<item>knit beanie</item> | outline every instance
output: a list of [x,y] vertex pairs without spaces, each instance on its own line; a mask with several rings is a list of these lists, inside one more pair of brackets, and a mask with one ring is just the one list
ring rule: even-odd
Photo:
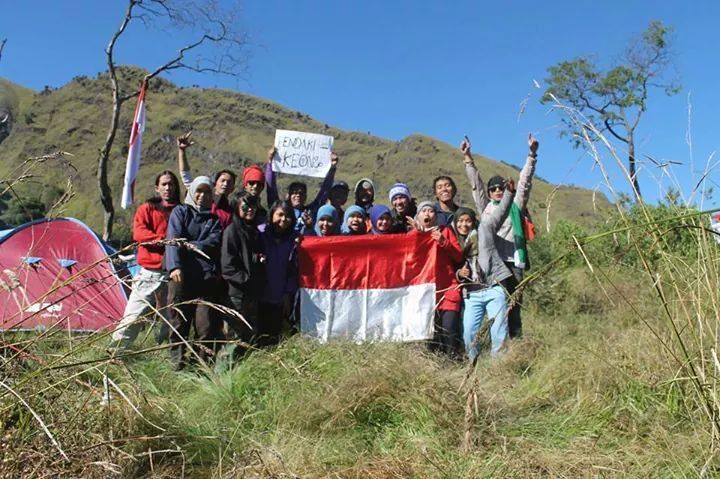
[[402,183],[396,183],[389,189],[389,199],[392,203],[393,198],[398,195],[402,195],[410,199],[411,197],[409,188],[406,184]]

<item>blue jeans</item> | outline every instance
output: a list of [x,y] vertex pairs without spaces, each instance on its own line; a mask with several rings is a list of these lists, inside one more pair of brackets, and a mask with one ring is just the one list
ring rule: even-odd
[[491,344],[491,355],[495,355],[500,351],[508,336],[507,301],[506,293],[502,286],[498,285],[493,287],[470,292],[464,300],[463,331],[464,340],[468,356],[471,361],[478,356],[480,349],[476,336],[482,325],[486,314],[494,322],[490,328]]

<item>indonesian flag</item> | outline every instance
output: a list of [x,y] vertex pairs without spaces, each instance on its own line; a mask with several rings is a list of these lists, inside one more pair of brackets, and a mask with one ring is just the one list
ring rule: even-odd
[[[299,249],[301,331],[324,342],[332,338],[345,338],[356,342],[389,341],[412,341],[430,339],[433,334],[433,318],[436,299],[436,269],[443,255],[438,255],[437,243],[426,233],[411,233],[399,235],[375,235],[319,237],[304,237]],[[446,285],[437,284],[437,291]]]
[[146,83],[143,83],[139,94],[135,111],[133,121],[129,143],[129,149],[125,173],[121,206],[124,210],[132,205],[134,197],[134,187],[140,164],[141,155],[142,137],[145,127],[145,99]]

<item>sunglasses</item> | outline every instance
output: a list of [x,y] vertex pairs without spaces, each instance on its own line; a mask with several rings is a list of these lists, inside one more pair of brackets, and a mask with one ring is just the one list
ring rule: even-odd
[[489,192],[504,191],[504,187],[502,186],[496,185],[498,186],[493,186],[489,188]]

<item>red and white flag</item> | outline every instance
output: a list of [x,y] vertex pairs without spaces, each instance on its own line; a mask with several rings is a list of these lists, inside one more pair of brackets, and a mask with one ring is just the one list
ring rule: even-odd
[[129,144],[129,149],[125,173],[121,206],[125,210],[132,205],[134,198],[134,193],[135,181],[139,170],[141,155],[142,138],[145,127],[145,98],[146,84],[143,82],[138,98],[134,115]]
[[444,260],[438,253],[437,244],[428,233],[410,233],[401,235],[377,235],[318,237],[305,237],[299,248],[301,332],[324,342],[332,338],[343,338],[358,342],[387,341],[413,341],[433,338],[433,317],[437,292],[448,285],[436,284],[437,263]]

